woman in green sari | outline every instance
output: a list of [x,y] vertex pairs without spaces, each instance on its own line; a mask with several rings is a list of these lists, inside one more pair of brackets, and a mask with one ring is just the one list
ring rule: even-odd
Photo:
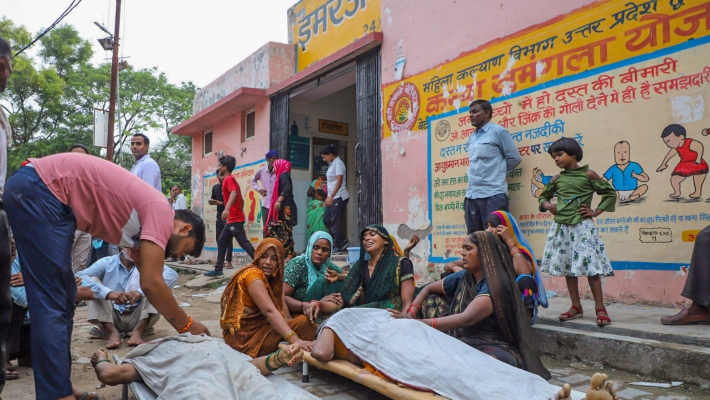
[[312,182],[306,196],[309,196],[307,216],[307,236],[311,238],[314,233],[319,231],[328,232],[328,230],[324,223],[325,201],[327,191],[326,184],[326,173],[328,166],[321,167],[320,177]]

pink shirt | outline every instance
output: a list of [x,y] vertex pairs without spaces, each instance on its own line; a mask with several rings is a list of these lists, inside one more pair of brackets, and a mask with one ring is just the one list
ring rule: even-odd
[[[148,184],[121,167],[97,157],[76,153],[63,153],[40,158],[29,159],[40,177],[57,199],[72,209],[76,216],[77,230],[87,232],[110,243],[129,248],[139,249],[141,240],[148,240],[165,249],[173,230],[174,211],[161,193]],[[132,255],[135,260],[140,254],[135,250]]]

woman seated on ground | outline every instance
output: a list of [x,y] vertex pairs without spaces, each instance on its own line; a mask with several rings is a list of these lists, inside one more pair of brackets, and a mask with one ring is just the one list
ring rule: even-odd
[[[421,310],[424,315],[431,315],[424,305],[425,301],[430,294],[445,295],[453,298],[449,316],[424,318],[421,322],[447,333],[482,352],[510,365],[523,369],[549,379],[550,375],[543,365],[539,357],[539,350],[534,343],[535,337],[529,324],[529,318],[516,285],[516,273],[505,244],[494,235],[487,232],[474,232],[466,238],[462,246],[462,260],[464,272],[460,274],[454,274],[424,287],[406,311],[389,310],[395,318],[412,318],[417,315],[417,310]],[[317,342],[314,351],[319,348]]]
[[[539,306],[547,308],[548,304],[541,276],[537,268],[535,255],[531,246],[521,231],[517,222],[510,213],[500,210],[491,213],[487,219],[486,231],[496,235],[508,248],[517,277],[516,282],[522,295],[525,307],[530,317],[530,323],[533,324],[536,320]],[[445,264],[445,273],[442,278],[451,273],[464,273],[463,259]],[[448,307],[447,303],[444,308],[438,307],[445,311]],[[434,315],[439,316],[444,314]]]
[[292,259],[285,267],[284,280],[284,295],[289,311],[295,313],[308,315],[310,322],[315,322],[318,315],[328,315],[338,310],[339,300],[336,296],[329,295],[339,293],[346,275],[342,273],[342,268],[331,262],[332,238],[329,233],[320,231],[312,234],[309,240],[305,253]]
[[308,321],[304,314],[291,319],[284,301],[283,283],[284,279],[284,246],[277,240],[270,237],[261,241],[256,249],[253,263],[241,269],[231,278],[221,298],[221,315],[220,322],[225,343],[234,349],[255,358],[274,352],[280,341],[285,340],[291,343],[299,343],[305,350],[310,350],[315,336],[316,326]]
[[91,358],[91,363],[99,380],[103,383],[111,386],[136,382],[143,382],[160,398],[175,400],[200,399],[268,399],[281,398],[278,387],[263,377],[285,365],[291,366],[301,361],[303,356],[303,348],[298,344],[281,344],[276,352],[255,359],[251,359],[226,347],[223,343],[203,335],[195,336],[184,334],[154,340],[139,346],[129,354],[121,365],[113,364],[104,349],[97,350]]

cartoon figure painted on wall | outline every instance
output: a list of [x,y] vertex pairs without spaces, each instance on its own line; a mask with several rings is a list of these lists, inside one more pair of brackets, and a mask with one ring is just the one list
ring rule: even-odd
[[247,195],[243,198],[247,199],[245,200],[246,218],[248,223],[251,224],[261,220],[261,196],[256,196],[256,192],[252,188],[248,188]]
[[606,180],[610,182],[616,191],[619,202],[631,202],[639,200],[648,190],[648,186],[644,184],[639,185],[639,182],[648,182],[650,178],[639,164],[630,160],[630,143],[626,141],[620,141],[614,147],[614,151],[615,165],[612,165],[603,175]]
[[408,120],[410,116],[410,103],[408,98],[402,98],[399,103],[397,107],[396,122],[402,123]]
[[708,165],[703,158],[704,147],[699,141],[687,138],[686,130],[683,126],[676,124],[671,124],[663,130],[661,137],[670,149],[656,172],[661,172],[667,168],[669,160],[677,154],[681,158],[678,164],[674,169],[671,175],[671,185],[674,192],[668,196],[672,198],[677,198],[681,196],[681,183],[687,178],[692,176],[695,190],[689,197],[692,199],[700,198],[702,194],[702,186],[709,170]]
[[538,198],[540,194],[543,190],[546,185],[550,182],[553,177],[552,175],[545,175],[542,170],[537,167],[533,168],[533,174],[531,180],[531,190],[533,198]]

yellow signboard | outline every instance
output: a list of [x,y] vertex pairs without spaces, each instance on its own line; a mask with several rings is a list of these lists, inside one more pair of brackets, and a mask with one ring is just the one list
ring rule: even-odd
[[381,32],[380,9],[380,0],[302,0],[288,10],[289,38],[289,43],[297,45],[297,72],[345,47],[356,40],[372,32]]
[[[468,115],[468,102],[477,98],[492,98],[492,121],[506,128],[517,146],[523,162],[507,174],[511,212],[540,258],[554,215],[538,211],[538,198],[545,184],[560,172],[547,151],[554,141],[564,136],[578,140],[584,152],[582,163],[612,184],[618,195],[617,209],[594,220],[615,269],[677,270],[687,263],[697,231],[710,224],[707,156],[710,145],[706,105],[710,95],[710,0],[691,2],[650,1],[639,4],[627,1],[608,1],[599,7],[586,9],[521,37],[492,45],[481,60],[478,52],[387,88],[385,98],[393,105],[384,112],[391,120],[385,128],[388,134],[404,129],[428,131],[429,216],[433,226],[431,261],[442,262],[455,257],[466,234],[463,205],[468,183],[468,139],[475,134]],[[664,131],[671,132],[672,140],[660,137]],[[421,95],[421,111],[415,107]]]
[[[263,197],[251,187],[250,181],[259,169],[266,164],[266,160],[260,160],[260,161],[236,167],[232,174],[235,178],[239,186],[244,203],[245,224],[244,227],[247,237],[255,248],[263,237],[263,227],[261,215],[261,202]],[[216,206],[212,206],[208,204],[211,197],[213,187],[219,183],[215,174],[211,174],[203,177],[203,192],[202,192],[204,208],[203,217],[206,227],[206,235],[205,250],[217,251],[216,234],[216,223],[217,217]],[[234,250],[238,252],[244,251],[235,240],[234,243]]]
[[348,124],[340,122],[319,119],[319,132],[329,133],[347,136],[348,134]]
[[[455,60],[388,86],[383,90],[384,108],[384,138],[402,130],[426,130],[428,117],[464,108],[474,99],[486,99],[506,97],[552,81],[559,81],[592,69],[602,69],[619,62],[707,36],[710,31],[710,2],[701,0],[693,1],[656,0],[633,2],[626,0],[610,0],[592,8],[584,9],[551,22],[548,26],[527,30],[510,38],[500,39],[486,45],[486,49],[476,49]],[[512,129],[519,125],[509,117],[501,120],[503,126]],[[575,104],[557,101],[558,106],[579,107]]]

